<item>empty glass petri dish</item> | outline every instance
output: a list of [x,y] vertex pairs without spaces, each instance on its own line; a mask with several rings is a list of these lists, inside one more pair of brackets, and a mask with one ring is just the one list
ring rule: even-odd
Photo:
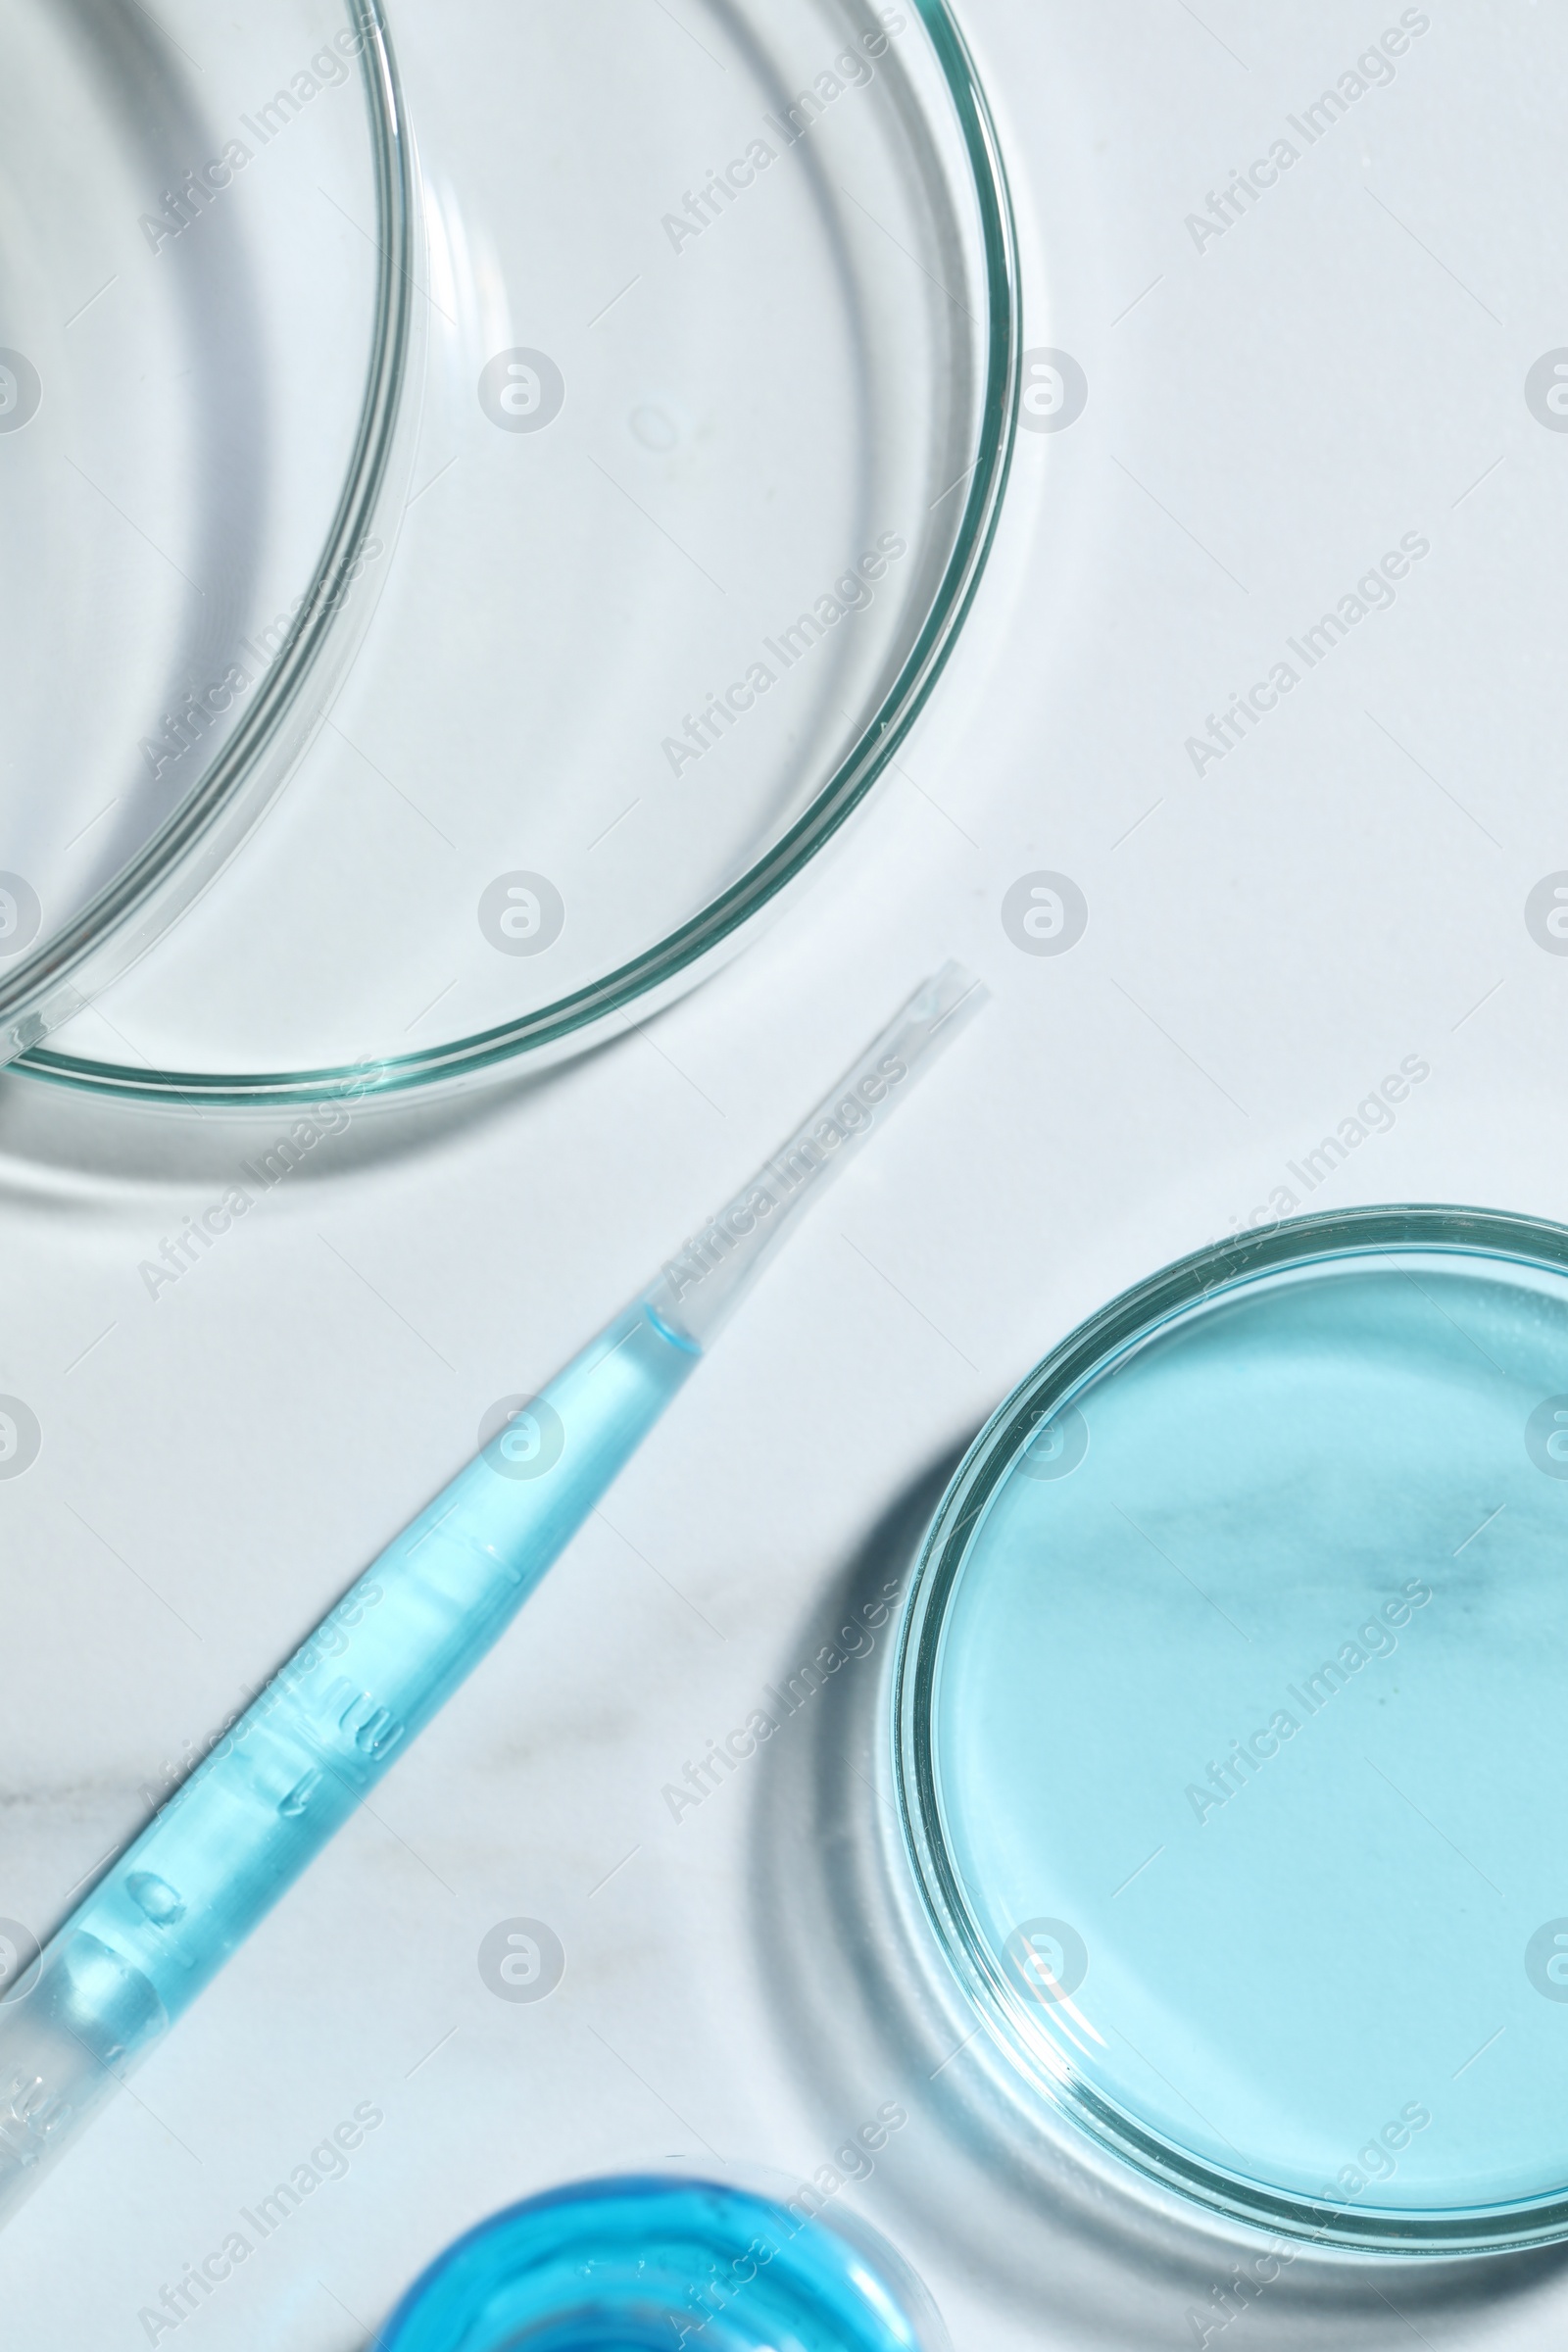
[[361,1094],[417,1086],[574,1050],[693,984],[792,886],[863,800],[929,694],[971,600],[997,518],[1010,448],[1018,381],[1017,284],[1006,188],[983,93],[944,0],[873,9],[857,0],[686,0],[672,9],[585,0],[566,10],[523,10],[487,0],[406,0],[390,16],[407,122],[419,149],[423,236],[413,275],[427,341],[418,450],[380,602],[341,697],[287,790],[199,906],[103,1000],[24,1058],[29,1071],[105,1092],[202,1101],[309,1100],[348,1077]]
[[904,1627],[897,1703],[901,1807],[917,1879],[947,1956],[998,2043],[1038,2094],[1041,2123],[1063,2117],[1144,2176],[1233,2219],[1327,2246],[1440,2254],[1529,2245],[1568,2235],[1568,1888],[1559,1823],[1568,1546],[1568,1231],[1521,1217],[1437,1207],[1372,1209],[1303,1220],[1190,1257],[1123,1296],[1066,1340],[1014,1392],[976,1442],[934,1520]]
[[386,568],[388,496],[399,495],[397,417],[417,325],[409,281],[414,187],[390,55],[368,0],[278,0],[213,13],[185,0],[149,11],[74,0],[0,0],[0,514],[6,535],[0,621],[8,652],[8,741],[0,774],[0,1062],[56,1029],[148,947],[221,866],[307,744],[368,620]]
[[863,2228],[845,2230],[813,2218],[808,2191],[792,2207],[733,2185],[655,2174],[586,2181],[544,2194],[497,2214],[456,2243],[415,2283],[379,2339],[386,2352],[503,2352],[525,2343],[547,2352],[662,2352],[683,2344],[707,2345],[714,2352],[933,2352],[947,2340],[923,2291],[887,2245]]

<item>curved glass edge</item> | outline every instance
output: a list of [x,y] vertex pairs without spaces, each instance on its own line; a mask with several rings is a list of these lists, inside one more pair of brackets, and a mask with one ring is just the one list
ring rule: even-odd
[[[415,238],[418,213],[415,164],[393,50],[380,0],[345,0],[349,25],[358,37],[374,174],[377,261],[371,346],[353,452],[331,524],[304,599],[263,688],[212,765],[130,863],[108,883],[68,926],[0,981],[0,1065],[28,1066],[42,1051],[41,1041],[136,961],[215,878],[293,769],[322,720],[376,602],[376,591],[346,603],[343,589],[388,492],[415,341]],[[50,1061],[71,1069],[74,1057],[52,1054]]]
[[946,0],[913,0],[944,75],[969,157],[981,220],[986,277],[988,340],[979,450],[959,528],[933,604],[906,661],[872,720],[809,808],[765,857],[701,912],[660,944],[590,985],[522,1018],[444,1045],[369,1063],[263,1074],[142,1071],[33,1047],[13,1065],[30,1075],[96,1095],[211,1107],[303,1104],[351,1087],[361,1100],[470,1079],[523,1054],[543,1062],[595,1045],[631,1004],[656,994],[666,1004],[706,979],[733,948],[738,931],[784,893],[865,800],[926,705],[972,606],[998,527],[1015,444],[1022,363],[1021,303],[1013,205],[995,123],[972,56]]
[[1112,1358],[1220,1293],[1314,1261],[1409,1250],[1486,1254],[1568,1273],[1568,1228],[1518,1213],[1412,1202],[1320,1213],[1204,1248],[1134,1285],[1075,1329],[1017,1385],[977,1435],[939,1505],[916,1566],[900,1633],[892,1706],[893,1767],[903,1838],[922,1904],[946,1958],[1002,2053],[1055,2113],[1151,2182],[1237,2224],[1308,2242],[1326,2252],[1440,2257],[1523,2251],[1568,2238],[1568,2188],[1535,2200],[1435,2213],[1371,2212],[1291,2197],[1174,2151],[1082,2079],[1055,2045],[1046,2045],[980,1936],[945,1843],[930,1730],[939,1651],[952,1591],[989,1509],[1016,1455],[1048,1414]]

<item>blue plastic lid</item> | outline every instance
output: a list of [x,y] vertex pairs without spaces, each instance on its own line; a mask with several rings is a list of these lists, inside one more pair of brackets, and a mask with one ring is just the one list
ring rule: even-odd
[[918,2329],[906,2305],[920,2292],[896,2256],[866,2232],[849,2233],[812,2217],[810,2191],[791,2205],[710,2180],[631,2175],[568,2185],[505,2209],[457,2241],[416,2281],[379,2339],[384,2352],[497,2352],[526,2343],[531,2352],[932,2352],[930,2324]]

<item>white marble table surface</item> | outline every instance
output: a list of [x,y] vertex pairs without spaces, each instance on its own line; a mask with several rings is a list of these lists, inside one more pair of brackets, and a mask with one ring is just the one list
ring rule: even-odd
[[[1562,755],[1568,444],[1526,408],[1526,369],[1568,336],[1561,263],[1568,37],[1544,8],[1434,0],[1391,85],[1372,87],[1221,235],[1188,223],[1401,13],[1339,0],[965,0],[1017,181],[1031,342],[1076,355],[1091,398],[1069,432],[1023,434],[996,557],[959,654],[897,773],[812,892],[740,962],[655,1026],[534,1088],[506,1088],[440,1118],[365,1119],[155,1302],[136,1266],[254,1144],[258,1131],[86,1109],[0,1080],[0,1390],[28,1397],[46,1432],[36,1467],[0,1488],[0,1913],[47,1921],[168,1774],[465,1454],[487,1403],[541,1382],[762,1153],[922,972],[956,953],[989,980],[996,1003],[808,1228],[491,1659],[0,2245],[7,2344],[103,2352],[148,2340],[137,2314],[362,2104],[385,2121],[177,2333],[211,2352],[351,2352],[424,2260],[489,2209],[562,2179],[676,2156],[805,2179],[886,2100],[910,2117],[848,2198],[917,2263],[961,2352],[1182,2345],[1230,2250],[1057,2159],[1006,2154],[968,2058],[931,2078],[963,2030],[902,1948],[879,1747],[886,1642],[703,1805],[674,1820],[660,1790],[826,1638],[850,1594],[898,1574],[944,1465],[1004,1389],[1074,1321],[1125,1284],[1266,1204],[1296,1159],[1408,1054],[1431,1061],[1431,1082],[1338,1170],[1313,1206],[1418,1196],[1568,1214],[1567,967],[1526,934],[1525,894],[1568,858]],[[1568,2327],[1562,2265],[1545,2259],[1456,2273],[1301,2274],[1229,2331],[1250,2343],[1544,2349]],[[1222,760],[1195,760],[1191,739],[1406,533],[1430,543],[1399,587]],[[999,919],[1007,886],[1043,866],[1080,882],[1092,920],[1068,956],[1018,954]],[[547,2001],[498,2001],[474,1965],[486,1931],[515,1915],[550,1923],[567,1965]]]

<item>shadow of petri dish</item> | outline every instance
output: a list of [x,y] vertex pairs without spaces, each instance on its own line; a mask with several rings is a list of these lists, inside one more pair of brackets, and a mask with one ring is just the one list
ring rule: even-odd
[[220,25],[189,0],[149,13],[127,0],[2,0],[0,25],[9,67],[0,93],[0,509],[8,538],[0,615],[9,655],[8,756],[0,775],[0,1061],[50,1034],[147,950],[230,855],[305,748],[373,605],[398,453],[394,427],[417,324],[406,280],[413,166],[398,132],[391,61],[369,5],[299,0],[227,11]]
[[1031,1373],[976,1441],[932,1523],[902,1634],[897,1705],[899,1803],[921,1895],[956,1977],[1047,2129],[1063,2119],[1150,2183],[1311,2249],[1440,2257],[1544,2246],[1568,2237],[1568,2159],[1559,2119],[1568,2060],[1568,1893],[1557,1816],[1568,1531],[1568,1230],[1493,1212],[1417,1206],[1313,1217],[1188,1258],[1111,1303]]
[[425,342],[418,450],[382,594],[354,665],[308,758],[200,904],[98,1003],[23,1059],[29,1072],[113,1094],[205,1102],[308,1101],[338,1084],[385,1094],[572,1053],[665,1003],[715,967],[763,909],[775,908],[862,802],[934,685],[980,577],[1004,484],[1018,392],[1017,284],[1008,198],[983,91],[945,5],[872,11],[846,0],[713,0],[677,12],[594,1],[557,11],[408,0],[390,26],[421,172],[422,247],[415,272]]

